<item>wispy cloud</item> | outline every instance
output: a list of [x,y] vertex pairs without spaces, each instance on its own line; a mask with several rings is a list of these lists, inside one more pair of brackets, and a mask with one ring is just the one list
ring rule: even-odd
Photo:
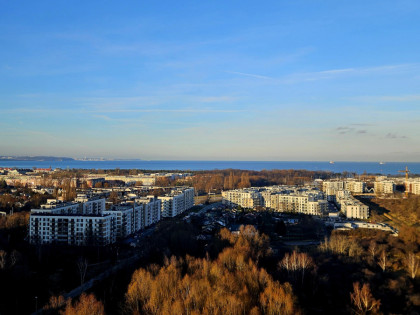
[[[227,73],[250,77],[259,79],[270,80],[270,83],[285,84],[292,84],[301,82],[325,80],[341,78],[345,78],[351,76],[360,76],[381,75],[394,74],[401,72],[420,71],[420,63],[414,63],[412,64],[405,64],[387,65],[367,67],[356,67],[348,68],[330,69],[312,72],[299,72],[293,73],[280,77],[273,77],[257,74],[233,71],[224,71]],[[394,99],[402,101],[418,100],[420,97],[419,95],[407,95],[409,96],[397,97],[382,97],[382,100],[392,100]]]
[[221,109],[190,109],[186,108],[176,109],[164,109],[154,108],[152,109],[115,109],[93,110],[88,110],[84,112],[91,113],[99,112],[116,113],[134,113],[138,112],[138,113],[161,112],[169,112],[178,113],[176,112],[185,113],[219,113],[240,112],[244,112],[248,110]]
[[416,71],[420,70],[420,63],[415,63],[411,64],[407,64],[387,65],[368,67],[351,68],[331,69],[314,72],[299,73],[295,73],[288,76],[283,80],[288,83],[293,83],[303,81],[313,81],[330,79],[342,77],[353,76],[363,76],[379,74],[394,74],[397,72],[401,72]]
[[238,99],[237,97],[225,96],[209,96],[207,97],[196,97],[196,101],[204,103],[208,103],[223,102],[230,102],[234,101]]
[[259,79],[267,79],[271,80],[276,78],[274,78],[262,75],[256,74],[246,73],[242,72],[230,71],[225,71],[226,73],[235,74],[243,76],[251,77]]
[[[235,109],[217,109],[205,108],[201,109],[191,108],[167,109],[159,108],[149,108],[151,109],[143,108],[105,108],[101,109],[100,108],[96,109],[60,109],[59,112],[62,113],[151,113],[155,112],[192,113],[225,113],[244,112],[249,111],[244,109],[239,110]],[[3,111],[9,113],[50,113],[53,111],[48,108],[17,108]],[[103,115],[95,115],[96,118],[101,118],[105,119],[109,116]]]
[[[347,134],[367,134],[368,132],[368,130],[364,129],[359,129],[354,127],[344,126],[340,126],[334,129],[337,133],[342,135]],[[359,124],[353,124],[350,126],[354,126]]]
[[405,139],[409,137],[403,135],[402,136],[395,133],[387,133],[385,136],[385,138],[390,139]]
[[386,95],[366,96],[361,96],[352,98],[352,99],[360,101],[375,102],[411,102],[420,101],[420,94],[411,94],[409,95]]

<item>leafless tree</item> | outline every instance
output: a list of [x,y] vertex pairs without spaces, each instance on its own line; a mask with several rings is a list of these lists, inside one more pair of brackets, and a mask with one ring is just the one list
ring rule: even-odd
[[380,254],[378,264],[381,268],[384,272],[385,271],[387,263],[387,255],[385,250],[382,250]]
[[372,311],[373,312],[378,310],[380,306],[380,300],[376,300],[372,295],[370,289],[369,284],[365,284],[361,287],[359,282],[355,282],[353,285],[354,292],[350,294],[351,300],[355,308],[356,314],[365,314]]
[[302,253],[298,255],[298,259],[299,265],[302,270],[302,284],[304,280],[305,269],[306,270],[310,268],[314,265],[312,258],[306,253]]
[[417,272],[419,268],[419,264],[420,264],[419,260],[414,253],[410,252],[407,257],[406,260],[406,264],[407,270],[409,273],[412,279],[414,279],[416,276]]
[[18,251],[14,250],[13,250],[10,256],[10,265],[11,267],[15,265],[19,259],[21,255]]
[[291,268],[293,272],[297,271],[299,269],[298,260],[298,253],[294,250],[292,253],[290,259],[291,257]]
[[87,270],[88,264],[88,262],[86,258],[80,257],[77,262],[77,265],[79,270],[81,285],[83,285],[85,278]]
[[302,283],[304,280],[305,271],[311,268],[314,264],[314,263],[311,257],[306,253],[299,253],[295,250],[290,254],[288,253],[287,252],[281,262],[278,264],[279,268],[286,269],[288,273],[292,272],[294,276],[296,276],[298,271],[302,270]]
[[4,250],[0,250],[0,269],[4,269],[6,266],[6,262],[7,254]]
[[349,257],[354,257],[358,258],[361,254],[363,251],[362,247],[359,244],[356,240],[355,240],[351,242],[351,243],[348,247],[348,253]]
[[377,251],[377,246],[376,242],[372,240],[370,243],[368,250],[372,257],[373,262],[375,260],[375,256]]
[[290,257],[289,253],[286,253],[284,257],[280,263],[279,262],[279,267],[282,268],[286,269],[289,274],[290,269],[291,271],[291,266]]

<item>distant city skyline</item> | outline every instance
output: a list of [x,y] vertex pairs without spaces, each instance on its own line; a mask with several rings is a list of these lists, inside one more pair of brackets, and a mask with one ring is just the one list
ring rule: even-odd
[[420,43],[417,39],[420,32],[420,3],[416,1],[302,1],[267,1],[262,4],[248,1],[123,2],[76,1],[68,2],[43,1],[3,2],[0,11],[0,155],[37,155],[157,160],[340,161],[391,161],[420,162]]

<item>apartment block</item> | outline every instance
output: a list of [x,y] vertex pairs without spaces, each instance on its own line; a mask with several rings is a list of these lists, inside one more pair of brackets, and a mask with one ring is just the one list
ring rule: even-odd
[[189,209],[194,206],[194,188],[177,188],[173,189],[168,195],[157,197],[161,202],[161,213],[162,217],[174,217],[183,212]]
[[377,179],[374,183],[374,188],[375,194],[379,195],[386,194],[391,194],[395,193],[396,187],[395,181],[391,180],[384,179],[380,180]]
[[158,199],[153,196],[146,196],[148,197],[137,198],[136,197],[135,202],[143,205],[144,206],[144,210],[142,211],[142,215],[141,220],[142,228],[148,227],[149,226],[160,221],[161,217],[161,200]]
[[341,190],[336,193],[336,203],[340,210],[347,218],[368,219],[369,215],[369,207],[358,200],[351,195],[350,191],[346,190]]
[[314,215],[321,215],[327,211],[328,203],[324,198],[324,194],[316,188],[299,188],[292,186],[271,186],[269,187],[240,189],[222,192],[223,203],[230,206],[240,206],[246,208],[254,208],[257,206],[263,206],[281,212],[293,212]]
[[31,209],[29,228],[29,241],[33,244],[50,244],[85,245],[97,245],[102,246],[114,243],[160,220],[161,202],[152,196],[137,199],[136,202],[114,205],[108,210],[105,209],[105,199],[97,198],[90,198],[85,195],[78,195],[75,201],[66,203],[55,200],[48,200],[46,204],[41,206],[40,209]]

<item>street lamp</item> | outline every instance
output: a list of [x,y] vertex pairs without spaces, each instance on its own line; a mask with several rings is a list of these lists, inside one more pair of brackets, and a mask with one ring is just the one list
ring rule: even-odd
[[35,295],[35,299],[36,313],[37,311],[37,301],[38,297],[36,296]]

